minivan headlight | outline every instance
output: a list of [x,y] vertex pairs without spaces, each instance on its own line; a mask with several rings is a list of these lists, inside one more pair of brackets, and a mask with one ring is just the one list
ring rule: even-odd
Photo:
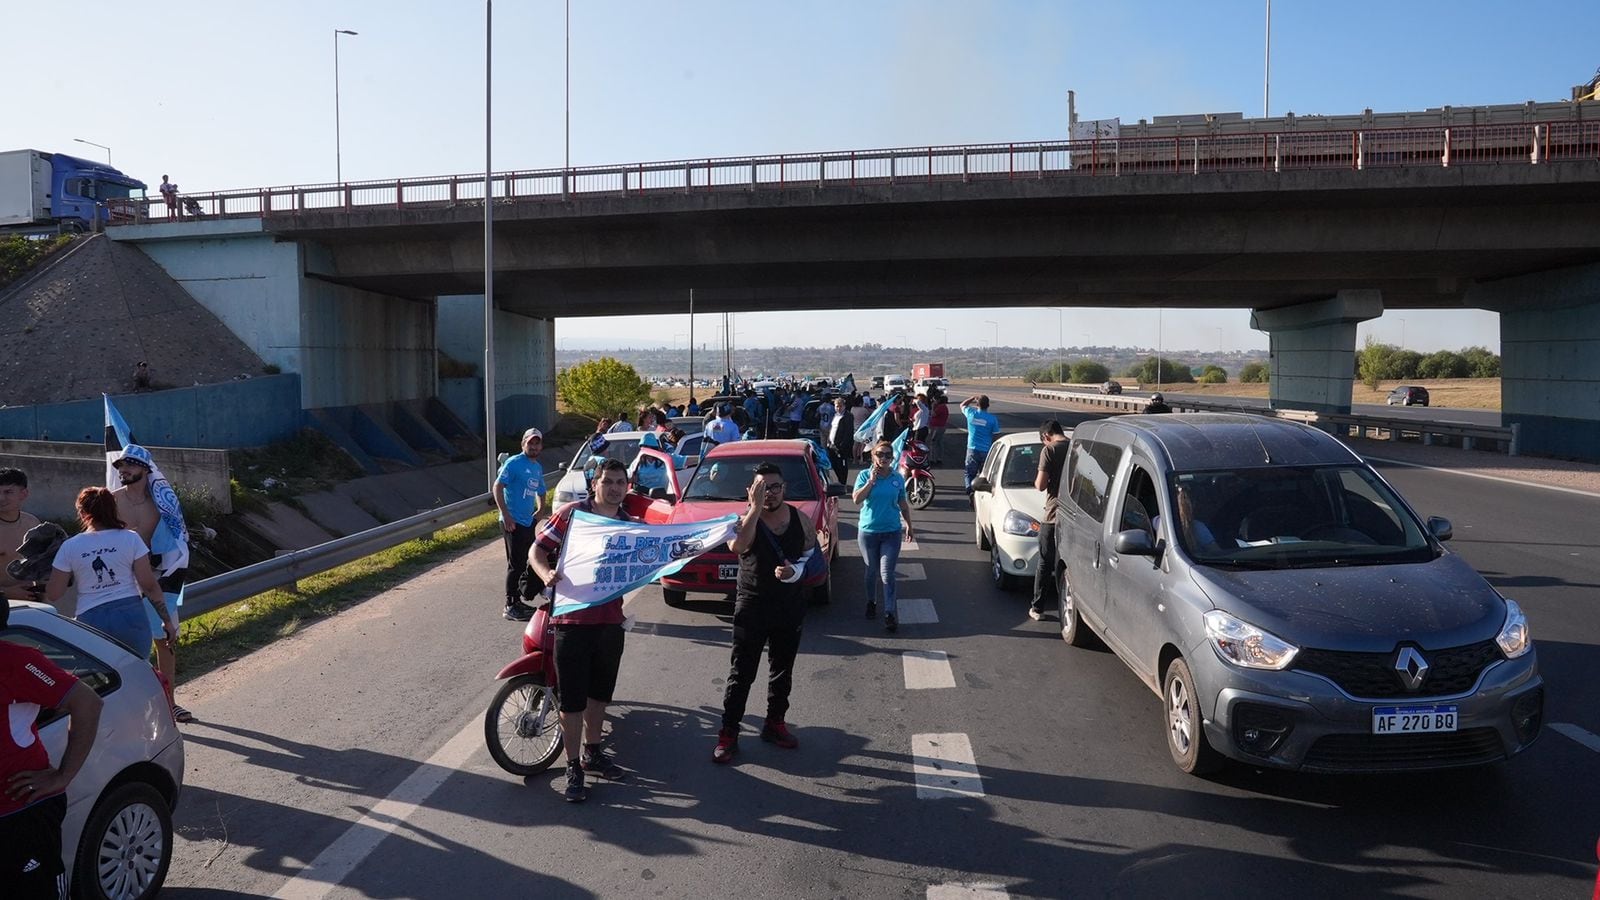
[[1219,610],[1204,613],[1206,632],[1218,653],[1228,662],[1245,668],[1279,670],[1286,668],[1298,652],[1299,648],[1268,632]]
[[1514,659],[1527,653],[1532,647],[1531,635],[1527,619],[1520,607],[1515,601],[1506,598],[1507,618],[1496,638],[1497,643],[1507,658]]
[[1002,530],[1008,534],[1023,536],[1037,536],[1040,530],[1039,522],[1026,514],[1016,510],[1011,510],[1006,513],[1003,521]]

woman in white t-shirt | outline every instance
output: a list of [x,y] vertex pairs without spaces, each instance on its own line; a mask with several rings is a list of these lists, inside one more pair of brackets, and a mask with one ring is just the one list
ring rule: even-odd
[[125,644],[137,656],[146,657],[154,637],[143,607],[141,591],[161,614],[166,638],[176,639],[176,632],[161,589],[149,561],[149,551],[139,534],[125,528],[117,513],[115,499],[109,489],[91,486],[80,491],[75,507],[84,531],[67,539],[57,551],[46,591],[47,601],[57,603],[67,591],[70,577],[78,592],[76,618]]

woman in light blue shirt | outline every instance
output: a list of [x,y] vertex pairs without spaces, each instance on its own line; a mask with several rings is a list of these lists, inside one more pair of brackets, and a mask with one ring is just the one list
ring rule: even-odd
[[871,465],[858,475],[852,497],[859,506],[858,543],[865,563],[866,617],[872,620],[877,614],[876,597],[881,583],[884,595],[885,629],[891,632],[897,630],[896,569],[903,536],[905,540],[913,539],[910,504],[907,499],[905,480],[895,467],[895,450],[888,441],[880,441],[872,449],[870,456]]

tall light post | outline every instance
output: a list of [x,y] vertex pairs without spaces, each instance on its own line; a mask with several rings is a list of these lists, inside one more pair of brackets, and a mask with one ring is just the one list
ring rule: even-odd
[[999,344],[998,331],[998,323],[993,320],[984,320],[986,324],[991,324],[994,328],[994,350],[992,358],[991,371],[991,377],[997,376],[998,372],[998,348]]
[[1064,309],[1056,307],[1045,307],[1051,309],[1058,313],[1058,383],[1065,385],[1064,372],[1064,342],[1063,337]]
[[948,329],[943,327],[936,327],[936,330],[940,331],[942,336],[941,341],[941,350],[948,349]]
[[358,32],[345,29],[333,29],[335,69],[336,146],[336,183],[342,183],[342,143],[340,113],[339,84],[339,36],[344,35],[356,36]]
[[111,165],[111,147],[81,138],[73,138],[74,141],[97,147],[106,151],[107,155],[107,164]]
[[1402,318],[1398,318],[1401,328],[1400,349],[1405,349],[1406,345],[1405,328],[1406,330],[1406,319]]
[[1268,117],[1270,113],[1270,58],[1271,36],[1271,0],[1266,0],[1265,44],[1264,63],[1264,84],[1263,117]]
[[[496,393],[495,382],[493,256],[492,154],[491,130],[492,118],[491,88],[492,84],[492,0],[485,0],[485,158],[484,181],[484,269],[485,347],[484,370],[485,415],[488,473],[488,485],[492,487],[498,474],[495,409]],[[337,33],[334,44],[337,50]]]
[[694,353],[695,349],[694,336],[695,325],[694,302],[694,290],[692,287],[689,291],[689,358],[688,362],[689,368],[689,381],[691,396],[695,393],[694,365]]

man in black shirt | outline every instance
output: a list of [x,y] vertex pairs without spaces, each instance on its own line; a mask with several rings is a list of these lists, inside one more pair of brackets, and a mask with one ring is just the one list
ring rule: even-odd
[[1039,557],[1029,615],[1035,621],[1043,619],[1047,598],[1053,598],[1057,590],[1056,573],[1058,566],[1055,532],[1059,508],[1058,495],[1065,461],[1070,443],[1059,421],[1052,419],[1040,425],[1040,435],[1043,445],[1034,486],[1045,493],[1044,518],[1039,531]]
[[732,633],[732,661],[725,691],[723,720],[712,758],[715,763],[729,763],[737,753],[739,732],[751,684],[755,678],[763,648],[767,648],[769,673],[767,715],[760,739],[791,749],[799,745],[784,721],[789,704],[793,664],[798,652],[807,595],[800,581],[806,559],[817,549],[814,527],[806,516],[784,501],[785,482],[780,468],[769,461],[758,466],[748,494],[749,506],[741,518],[738,533],[728,546],[740,558]]

